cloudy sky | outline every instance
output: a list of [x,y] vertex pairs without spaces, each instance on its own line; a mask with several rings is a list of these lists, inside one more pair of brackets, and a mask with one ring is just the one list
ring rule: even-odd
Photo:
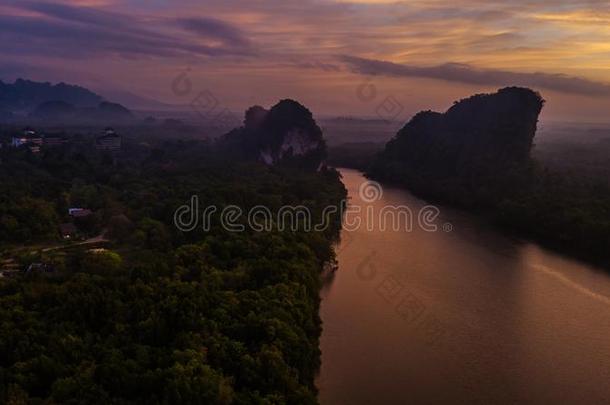
[[[382,104],[390,99],[405,117],[421,109],[445,109],[458,99],[475,92],[490,91],[506,85],[527,85],[541,92],[547,101],[545,120],[607,120],[610,103],[610,1],[516,0],[414,0],[410,1],[354,0],[95,0],[49,1],[5,0],[0,3],[0,80],[11,81],[18,77],[82,84],[103,93],[129,92],[168,103],[188,104],[199,92],[210,91],[224,106],[238,111],[252,104],[269,105],[284,97],[299,99],[319,115],[356,115],[373,116],[387,110]],[[176,91],[176,77],[189,78],[191,91]]]

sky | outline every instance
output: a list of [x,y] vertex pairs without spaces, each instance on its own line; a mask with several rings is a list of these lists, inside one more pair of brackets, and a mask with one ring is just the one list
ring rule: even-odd
[[419,0],[405,1],[361,0],[90,0],[55,1],[3,0],[0,4],[0,79],[8,82],[20,77],[53,82],[62,81],[91,88],[104,95],[129,93],[171,104],[191,104],[202,95],[235,112],[255,104],[269,106],[283,98],[297,99],[318,115],[341,115],[405,119],[420,110],[445,110],[457,99],[511,85],[528,86],[540,92],[547,101],[543,117],[549,120],[610,121],[610,1],[514,0]]

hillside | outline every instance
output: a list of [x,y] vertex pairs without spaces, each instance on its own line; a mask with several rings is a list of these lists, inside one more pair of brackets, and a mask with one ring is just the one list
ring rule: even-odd
[[77,107],[93,107],[98,105],[104,100],[101,96],[83,87],[63,83],[53,84],[46,82],[38,82],[22,79],[18,79],[13,83],[5,83],[0,80],[0,110],[14,112],[32,112],[38,105],[51,101],[59,101],[71,104]]

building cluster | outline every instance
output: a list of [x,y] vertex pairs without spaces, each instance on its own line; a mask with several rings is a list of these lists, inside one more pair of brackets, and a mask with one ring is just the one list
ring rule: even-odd
[[122,138],[111,128],[106,128],[103,135],[97,137],[95,141],[96,149],[102,151],[115,152],[121,149]]
[[12,147],[27,147],[34,153],[40,152],[41,147],[43,143],[43,137],[39,136],[32,130],[25,130],[21,136],[13,136],[11,144]]
[[[40,134],[31,128],[26,128],[21,134],[13,135],[11,140],[10,147],[16,148],[27,147],[31,152],[36,154],[40,152],[42,148],[48,148],[60,146],[69,143],[69,139],[64,134],[55,134],[51,133],[45,134]],[[106,128],[103,133],[95,138],[94,146],[96,150],[110,152],[117,152],[121,150],[122,141],[122,137],[115,132],[112,128]]]
[[27,147],[34,153],[39,153],[42,147],[49,147],[60,146],[68,142],[68,140],[64,135],[58,134],[50,134],[40,135],[30,128],[24,130],[22,134],[13,136],[11,142],[11,146],[16,148],[23,147]]

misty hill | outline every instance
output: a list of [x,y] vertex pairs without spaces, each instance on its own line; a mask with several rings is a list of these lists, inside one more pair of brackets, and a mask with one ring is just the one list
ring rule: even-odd
[[30,115],[30,117],[40,119],[55,119],[62,120],[75,115],[76,113],[76,107],[73,105],[63,101],[54,100],[56,101],[49,101],[42,103],[36,107],[34,111]]
[[95,107],[77,107],[69,103],[62,101],[49,101],[39,105],[35,109],[29,116],[31,120],[40,122],[51,123],[101,123],[108,124],[125,123],[133,120],[133,115],[131,111],[119,104],[107,102],[102,102]]
[[83,108],[97,106],[104,100],[101,96],[83,87],[61,83],[53,85],[47,82],[38,82],[21,79],[17,79],[13,84],[0,81],[0,111],[13,112],[31,112],[41,104],[52,101],[59,101]]
[[188,106],[175,105],[164,103],[157,100],[141,96],[128,91],[105,88],[100,88],[95,90],[106,99],[125,105],[128,105],[131,109],[142,110],[171,111],[188,109]]
[[376,143],[381,142],[385,143],[391,139],[400,128],[400,124],[394,121],[379,119],[368,119],[348,117],[337,117],[321,119],[319,121],[323,129],[325,138],[329,146],[338,146],[347,143],[359,142],[364,143],[374,142]]
[[261,161],[269,165],[279,164],[300,167],[315,170],[321,166],[326,156],[326,145],[320,128],[307,108],[293,100],[286,99],[281,101],[268,110],[258,106],[254,106],[248,109],[245,114],[244,126],[230,132],[219,139],[218,146],[222,151],[236,158],[256,160]]
[[446,113],[427,111],[418,113],[397,134],[386,146],[375,162],[372,171],[375,175],[402,182],[409,178],[421,181],[437,181],[461,179],[476,183],[484,178],[495,177],[509,171],[512,167],[524,165],[528,161],[537,127],[538,118],[544,102],[539,94],[527,88],[509,87],[492,94],[479,94],[455,103]]

